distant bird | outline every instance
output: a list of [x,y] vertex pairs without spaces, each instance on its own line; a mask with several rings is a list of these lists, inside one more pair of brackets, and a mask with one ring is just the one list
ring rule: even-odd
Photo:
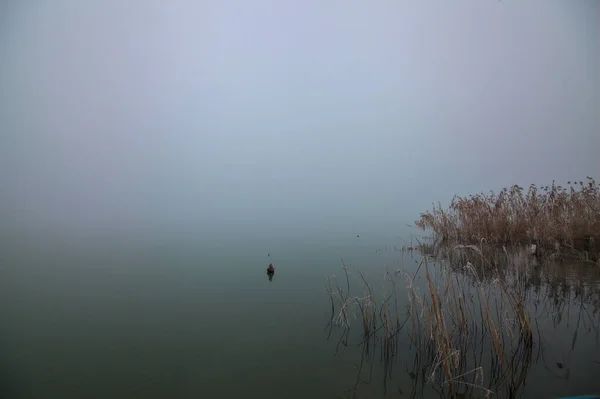
[[271,264],[270,263],[267,269],[267,273],[269,274],[273,274],[275,271],[274,266]]

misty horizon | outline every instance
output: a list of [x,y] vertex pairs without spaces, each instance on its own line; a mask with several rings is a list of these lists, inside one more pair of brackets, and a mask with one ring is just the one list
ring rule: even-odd
[[250,232],[262,229],[280,235],[292,229],[303,235],[316,231],[356,234],[404,229],[434,202],[448,203],[454,195],[465,195],[520,184],[546,184],[598,176],[600,65],[598,3],[481,1],[448,4],[388,2],[383,3],[343,2],[327,5],[314,0],[290,5],[268,1],[228,4],[185,2],[65,2],[6,2],[0,9],[0,212],[4,229],[41,231],[163,228],[178,231]]

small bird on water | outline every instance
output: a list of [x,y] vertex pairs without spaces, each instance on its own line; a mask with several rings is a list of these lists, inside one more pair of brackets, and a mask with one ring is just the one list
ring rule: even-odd
[[267,273],[270,274],[274,273],[275,271],[274,266],[271,264],[270,263],[267,269]]

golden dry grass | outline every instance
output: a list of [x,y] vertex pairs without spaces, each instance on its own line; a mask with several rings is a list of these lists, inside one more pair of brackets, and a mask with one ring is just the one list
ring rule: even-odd
[[593,178],[587,177],[586,181],[568,182],[568,188],[554,184],[538,188],[532,184],[526,192],[522,187],[515,185],[509,189],[505,188],[498,193],[478,194],[465,197],[455,197],[447,210],[439,204],[431,210],[421,214],[415,225],[425,230],[431,230],[445,241],[463,244],[478,244],[483,240],[490,244],[510,245],[535,244],[540,248],[577,248],[586,249],[591,245],[595,250],[600,242],[600,188]]

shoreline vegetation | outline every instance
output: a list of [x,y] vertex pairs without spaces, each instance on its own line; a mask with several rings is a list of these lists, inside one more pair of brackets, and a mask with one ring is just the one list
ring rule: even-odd
[[[565,303],[580,302],[577,326],[568,355],[574,354],[580,320],[586,305],[596,310],[587,314],[587,329],[596,331],[596,345],[600,334],[600,270],[597,260],[600,226],[600,188],[589,176],[587,181],[565,188],[554,184],[539,189],[533,184],[526,193],[517,185],[496,194],[455,197],[448,209],[437,206],[422,215],[416,226],[433,232],[432,239],[402,253],[403,261],[418,249],[423,257],[411,271],[402,267],[384,272],[383,283],[373,283],[360,272],[351,273],[342,260],[342,277],[330,277],[326,287],[331,303],[329,337],[339,332],[336,355],[351,346],[359,346],[363,355],[357,369],[356,384],[346,392],[346,397],[356,398],[360,390],[372,377],[373,364],[377,358],[383,365],[384,392],[388,390],[392,379],[405,380],[403,386],[411,386],[410,397],[420,397],[427,392],[450,398],[479,397],[521,397],[524,392],[528,373],[534,364],[546,363],[544,334],[549,322],[556,327],[565,312],[574,311]],[[570,370],[564,361],[554,360],[556,375]]]
[[[498,269],[481,268],[469,262],[460,267],[460,263],[449,263],[447,267],[441,267],[424,257],[414,274],[401,269],[385,272],[383,286],[380,292],[359,270],[355,275],[343,264],[343,274],[340,281],[334,276],[328,280],[327,289],[331,301],[330,338],[335,330],[339,333],[336,354],[340,354],[349,346],[361,346],[362,356],[357,372],[357,382],[345,395],[349,398],[359,398],[358,391],[365,381],[365,374],[372,375],[372,363],[378,359],[384,367],[384,390],[393,380],[407,373],[410,379],[411,397],[420,397],[428,391],[445,398],[484,397],[515,397],[522,391],[528,371],[539,352],[535,352],[535,339],[539,332],[536,319],[528,310],[527,304],[538,298],[529,297],[530,257],[521,253],[514,268]],[[410,356],[406,358],[406,347]]]
[[477,194],[464,197],[455,196],[447,209],[438,204],[429,210],[421,214],[415,225],[424,230],[432,231],[437,241],[457,245],[475,245],[484,244],[497,248],[506,247],[527,246],[534,255],[570,254],[597,261],[600,254],[600,188],[594,179],[588,176],[585,181],[568,182],[566,187],[558,185],[554,182],[548,186],[537,187],[533,183],[526,192],[518,185],[503,189],[499,193]]

